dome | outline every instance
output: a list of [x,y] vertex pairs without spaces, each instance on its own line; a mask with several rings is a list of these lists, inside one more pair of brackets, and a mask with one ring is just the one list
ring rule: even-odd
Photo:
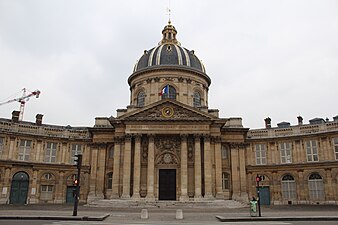
[[149,50],[145,50],[143,54],[136,64],[133,72],[136,72],[158,66],[178,66],[187,67],[204,73],[206,72],[204,66],[195,54],[193,50],[189,50],[181,46],[181,44],[177,41],[176,36],[177,32],[174,26],[169,21],[162,31],[163,37],[162,41],[155,47]]

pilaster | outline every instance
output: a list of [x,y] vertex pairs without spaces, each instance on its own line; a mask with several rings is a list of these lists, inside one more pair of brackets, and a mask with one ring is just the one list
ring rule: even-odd
[[141,167],[141,135],[137,135],[135,138],[135,146],[134,165],[134,171],[133,190],[133,196],[131,196],[135,199],[139,199],[140,197],[140,185]]
[[123,162],[123,189],[121,198],[127,199],[130,198],[130,184],[131,166],[131,136],[127,135],[125,138],[125,144]]
[[195,135],[195,157],[194,163],[195,181],[195,192],[194,199],[198,201],[199,200],[202,198],[201,191],[201,148],[200,137],[199,135]]
[[187,151],[188,147],[187,142],[187,135],[181,135],[181,190],[180,201],[187,201],[188,199],[188,168]]
[[154,168],[155,170],[154,163],[154,155],[155,151],[154,140],[154,136],[152,135],[149,136],[148,153],[148,158],[147,177],[147,194],[146,199],[150,201],[151,201],[155,200],[154,193]]

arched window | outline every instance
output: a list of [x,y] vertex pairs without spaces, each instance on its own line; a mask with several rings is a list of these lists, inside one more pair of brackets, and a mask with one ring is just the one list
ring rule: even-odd
[[289,175],[286,175],[282,177],[282,182],[281,180],[282,188],[282,195],[283,199],[296,199],[296,184],[293,176]]
[[193,106],[196,107],[200,107],[201,105],[201,97],[200,93],[196,91],[195,93],[194,91],[193,98]]
[[145,103],[145,95],[144,91],[142,91],[138,93],[137,98],[137,106],[139,107],[143,107]]
[[112,187],[113,173],[111,172],[107,174],[107,189],[112,189]]
[[162,97],[162,99],[164,99],[168,98],[176,100],[176,89],[174,87],[170,85],[165,85],[167,86],[164,86],[160,93],[160,94]]
[[309,193],[310,200],[324,200],[324,186],[322,177],[317,173],[312,173],[309,177],[308,183]]

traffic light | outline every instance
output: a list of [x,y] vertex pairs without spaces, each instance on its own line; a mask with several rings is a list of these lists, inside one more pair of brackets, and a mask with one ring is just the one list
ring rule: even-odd
[[265,180],[265,176],[263,175],[259,175],[257,174],[256,178],[256,182],[259,182]]
[[82,164],[82,155],[75,155],[75,157],[78,157],[73,161],[75,161],[77,168],[80,169]]
[[75,179],[73,182],[74,186],[77,186],[78,182],[78,179]]

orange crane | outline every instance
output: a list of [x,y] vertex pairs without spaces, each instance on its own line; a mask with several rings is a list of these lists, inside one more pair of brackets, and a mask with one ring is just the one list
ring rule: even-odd
[[28,90],[25,88],[23,88],[22,91],[22,96],[17,98],[11,99],[7,101],[0,103],[0,105],[3,105],[8,103],[15,102],[15,101],[20,103],[20,110],[19,121],[21,121],[23,120],[23,116],[25,104],[29,99],[30,97],[34,96],[38,99],[41,92],[38,90],[32,91],[32,92]]

